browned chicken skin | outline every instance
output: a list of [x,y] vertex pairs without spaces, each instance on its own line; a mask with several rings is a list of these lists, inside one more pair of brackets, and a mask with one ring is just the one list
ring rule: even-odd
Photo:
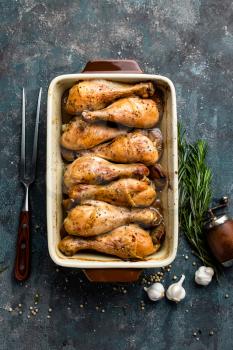
[[152,229],[150,234],[154,245],[155,246],[159,245],[164,241],[166,233],[165,230],[165,225],[163,219],[160,224],[154,228]]
[[61,146],[69,150],[79,150],[88,149],[100,144],[101,143],[108,141],[118,136],[126,133],[128,129],[122,128],[116,128],[110,127],[105,124],[98,123],[92,124],[86,122],[79,117],[75,117],[69,124],[67,124],[65,129],[61,137]]
[[93,122],[98,120],[115,122],[129,127],[142,128],[150,128],[154,127],[159,120],[159,111],[157,105],[155,101],[151,99],[142,99],[138,97],[129,97],[122,99],[118,100],[107,107],[101,110],[91,111],[84,111],[82,114],[83,118],[87,121]]
[[133,132],[125,135],[121,135],[117,137],[113,140],[109,142],[95,147],[87,151],[84,151],[79,154],[93,154],[97,156],[114,162],[123,163],[134,163],[138,162],[142,163],[146,165],[151,165],[155,163],[159,158],[159,153],[156,147],[156,141],[155,143],[148,137],[148,133],[150,133],[146,131],[136,130]]
[[150,178],[153,182],[158,190],[163,190],[168,183],[168,178],[165,170],[161,164],[157,163],[149,167],[150,174],[149,176]]
[[162,218],[158,211],[154,208],[132,209],[128,209],[123,207],[119,207],[100,201],[88,200],[77,206],[68,212],[68,216],[64,219],[64,227],[67,233],[74,235],[89,237],[87,236],[93,236],[111,231],[115,228],[130,223],[139,223],[148,226],[156,226],[161,222]]
[[89,155],[87,155],[79,158],[69,165],[68,165],[64,174],[64,184],[67,190],[71,187],[76,184],[82,183],[89,184],[99,184],[103,183],[108,182],[122,178],[130,177],[137,178],[141,178],[149,174],[148,168],[144,165],[139,163],[126,165],[127,164],[114,164],[108,161],[98,157]]
[[110,142],[99,145],[88,150],[82,150],[78,152],[72,151],[62,150],[62,154],[64,159],[68,161],[72,161],[78,156],[86,154],[92,154],[97,156],[114,162],[123,163],[134,163],[138,162],[143,163],[146,165],[152,165],[156,163],[159,158],[161,154],[162,150],[162,135],[160,130],[156,128],[157,129],[143,130],[139,130],[139,129],[125,135],[120,135]]
[[69,114],[73,114],[73,115],[81,113],[84,110],[96,110],[101,109],[116,99],[133,95],[137,95],[146,98],[152,96],[154,93],[154,88],[152,83],[150,82],[134,84],[128,84],[117,82],[113,82],[105,80],[88,80],[79,82],[70,89],[68,98],[66,104],[66,110]]
[[80,237],[68,236],[62,239],[59,244],[59,248],[66,256],[71,256],[82,250],[94,250],[103,253],[117,256],[123,259],[143,259],[147,256],[152,254],[159,249],[160,245],[158,242],[154,247],[150,234],[146,231],[137,225],[130,224],[132,225],[122,226],[112,230],[111,232],[88,239],[82,238]]
[[131,178],[127,179],[121,179],[110,183],[105,185],[91,185],[81,184],[73,186],[68,192],[69,198],[74,200],[74,204],[88,199],[92,199],[105,202],[116,205],[120,206],[133,207],[143,207],[150,206],[154,201],[156,197],[156,192],[154,187],[152,183],[147,179],[139,180]]

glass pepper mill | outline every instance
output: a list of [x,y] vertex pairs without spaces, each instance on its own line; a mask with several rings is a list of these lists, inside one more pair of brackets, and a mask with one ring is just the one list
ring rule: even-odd
[[222,197],[220,200],[218,205],[208,210],[208,220],[205,226],[206,230],[208,244],[213,254],[216,258],[223,266],[228,267],[233,265],[233,219],[230,219],[224,212],[217,216],[217,212],[221,211],[227,207],[229,202],[228,197]]

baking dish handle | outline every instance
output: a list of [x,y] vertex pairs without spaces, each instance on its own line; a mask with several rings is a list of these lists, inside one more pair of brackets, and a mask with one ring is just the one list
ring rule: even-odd
[[129,282],[134,282],[138,280],[142,271],[142,269],[85,269],[83,271],[86,276],[90,282]]
[[[84,68],[83,73],[127,73],[134,74],[143,73],[139,66],[137,62],[133,60],[94,60],[88,62]],[[89,281],[94,282],[132,282],[137,281],[142,271],[141,269],[85,269],[84,272]]]
[[89,61],[86,65],[83,71],[83,73],[113,73],[129,73],[134,74],[143,73],[139,66],[137,62],[133,60],[92,60],[94,61]]

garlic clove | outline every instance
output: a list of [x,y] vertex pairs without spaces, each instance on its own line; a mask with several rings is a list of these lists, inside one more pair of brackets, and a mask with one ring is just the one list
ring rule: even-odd
[[201,266],[195,273],[195,282],[200,285],[207,286],[212,280],[213,274],[214,276],[214,271],[212,267]]
[[167,298],[172,301],[179,302],[186,297],[186,292],[182,285],[184,281],[185,277],[186,276],[182,275],[180,280],[178,282],[171,284],[167,290],[166,295]]
[[165,294],[165,290],[162,284],[160,283],[154,283],[148,288],[144,287],[144,289],[147,293],[148,296],[150,300],[155,301],[157,301],[163,298]]

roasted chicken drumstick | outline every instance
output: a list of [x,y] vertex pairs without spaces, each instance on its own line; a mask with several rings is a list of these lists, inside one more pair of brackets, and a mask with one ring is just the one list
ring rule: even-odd
[[127,128],[114,128],[101,123],[93,123],[91,124],[86,122],[79,117],[76,117],[69,122],[71,123],[66,124],[65,130],[63,132],[61,138],[61,146],[69,150],[73,150],[77,151],[79,150],[88,149],[100,144],[101,143],[108,141],[114,138],[127,132]]
[[142,99],[138,97],[130,97],[118,100],[107,107],[101,110],[97,110],[93,111],[85,110],[82,114],[83,118],[87,121],[93,122],[98,120],[115,122],[129,127],[142,128],[150,128],[154,127],[159,120],[159,111],[157,105],[155,101],[151,99]]
[[62,156],[65,160],[70,162],[77,158],[78,156],[82,155],[91,154],[114,162],[125,163],[133,163],[138,162],[143,163],[147,165],[153,165],[157,162],[161,155],[163,148],[163,144],[162,135],[160,129],[154,128],[155,129],[143,130],[138,129],[130,133],[123,135],[118,136],[111,141],[97,146],[90,149],[77,151],[73,150],[68,150],[64,148],[61,149]]
[[72,236],[67,236],[60,241],[59,245],[59,249],[66,255],[71,256],[82,250],[94,250],[103,253],[117,256],[123,259],[142,259],[158,250],[160,246],[159,240],[157,240],[157,244],[153,245],[152,239],[149,233],[137,225],[131,224],[132,225],[122,226],[112,230],[112,231],[105,234],[88,239]]
[[97,156],[114,162],[121,163],[134,163],[138,162],[142,163],[146,165],[151,165],[155,164],[158,160],[162,149],[162,135],[159,129],[156,130],[154,135],[153,132],[137,130],[134,131],[125,135],[121,135],[117,137],[113,140],[109,142],[95,147],[89,150],[79,152],[80,155],[85,154],[92,154]]
[[68,165],[64,174],[64,181],[65,189],[67,190],[76,184],[82,183],[89,184],[99,184],[108,182],[122,178],[132,177],[135,178],[141,178],[149,174],[148,168],[144,165],[139,163],[137,164],[114,164],[108,161],[98,157],[89,155],[87,155],[79,158],[69,165]]
[[96,110],[101,109],[113,101],[119,98],[135,95],[145,98],[152,96],[154,93],[154,89],[153,84],[149,82],[134,84],[129,84],[117,82],[113,82],[105,80],[85,80],[87,81],[82,81],[76,84],[70,89],[68,97],[66,104],[66,111],[70,114],[75,115],[80,113],[84,110]]
[[67,233],[74,235],[89,237],[108,232],[117,227],[134,222],[148,226],[156,226],[161,222],[162,218],[160,213],[155,208],[131,209],[115,206],[104,202],[91,200],[87,200],[69,211],[67,216],[64,221],[64,227]]
[[80,202],[88,199],[92,199],[105,202],[119,206],[134,207],[143,207],[150,206],[154,201],[156,197],[156,192],[154,187],[148,179],[140,180],[130,178],[126,179],[121,179],[110,183],[105,185],[95,185],[79,184],[72,187],[70,189],[68,192],[69,198],[73,200],[76,204]]

